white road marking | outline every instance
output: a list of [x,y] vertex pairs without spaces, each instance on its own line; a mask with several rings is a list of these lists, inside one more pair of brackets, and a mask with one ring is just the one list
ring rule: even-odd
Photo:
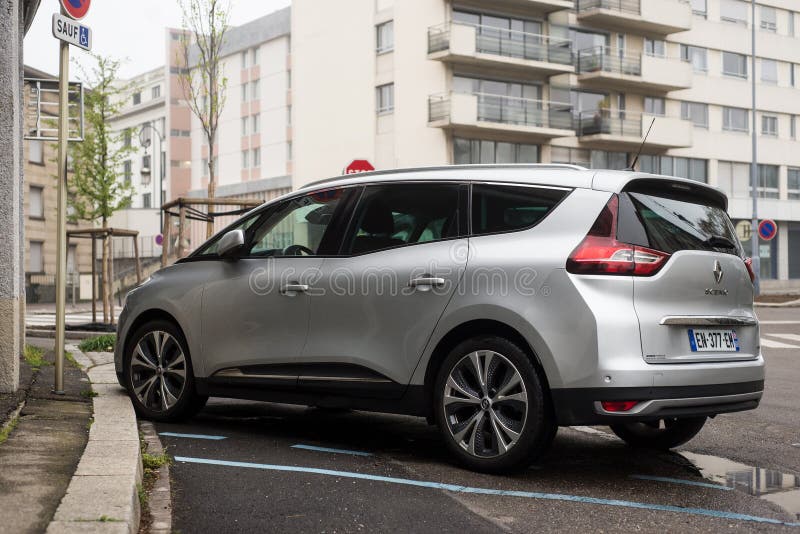
[[768,339],[762,337],[760,340],[762,347],[773,348],[796,349],[800,349],[800,346],[796,345],[789,344]]
[[796,334],[771,333],[766,333],[766,335],[779,338],[784,339],[791,341],[795,341],[800,342],[800,335]]
[[587,426],[572,426],[568,428],[588,434],[595,435],[602,438],[607,439],[616,440],[616,437],[603,431]]

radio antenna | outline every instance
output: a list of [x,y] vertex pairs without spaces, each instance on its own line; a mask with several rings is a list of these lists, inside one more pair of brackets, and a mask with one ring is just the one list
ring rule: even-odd
[[629,167],[623,170],[630,171],[634,171],[642,150],[644,146],[655,121],[655,117],[654,116],[649,127],[636,154],[632,162]]

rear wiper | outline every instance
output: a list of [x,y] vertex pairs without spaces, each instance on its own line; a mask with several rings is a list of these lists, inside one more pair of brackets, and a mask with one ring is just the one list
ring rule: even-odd
[[723,236],[716,235],[712,235],[702,242],[704,245],[716,248],[735,249],[737,248],[736,244],[728,238]]

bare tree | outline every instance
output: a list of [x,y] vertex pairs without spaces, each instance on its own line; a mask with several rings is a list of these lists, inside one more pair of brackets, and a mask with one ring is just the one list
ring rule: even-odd
[[[191,112],[200,120],[208,150],[208,198],[215,198],[216,183],[214,150],[219,119],[225,103],[227,80],[220,65],[221,53],[229,21],[230,5],[227,0],[180,0],[183,16],[184,32],[181,39],[181,55],[178,59],[182,67],[179,77],[181,87]],[[207,226],[207,237],[213,234],[213,221],[210,216]],[[209,216],[213,211],[209,205]]]

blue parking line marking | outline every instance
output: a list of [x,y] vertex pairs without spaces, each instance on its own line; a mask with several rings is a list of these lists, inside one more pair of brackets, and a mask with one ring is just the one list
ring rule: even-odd
[[333,453],[354,455],[359,456],[372,456],[372,454],[367,452],[350,450],[333,448],[313,446],[309,445],[300,444],[296,444],[291,446],[291,448],[301,449],[322,452],[326,452]]
[[159,435],[162,436],[174,437],[183,438],[200,439],[209,440],[219,440],[228,439],[224,436],[213,435],[193,434],[182,433],[164,432],[160,432]]
[[296,472],[384,482],[396,484],[430,488],[462,493],[518,497],[545,500],[574,502],[639,509],[672,512],[732,520],[772,524],[794,527],[800,527],[800,522],[786,522],[776,519],[716,510],[644,503],[632,501],[599,498],[562,494],[507,490],[462,486],[458,485],[351,472],[298,466],[265,464],[177,456],[173,459],[178,462],[289,472]]
[[629,478],[635,479],[655,481],[678,484],[695,486],[720,490],[727,491],[733,490],[733,488],[718,484],[694,481],[689,480],[666,477],[643,475],[630,475]]

